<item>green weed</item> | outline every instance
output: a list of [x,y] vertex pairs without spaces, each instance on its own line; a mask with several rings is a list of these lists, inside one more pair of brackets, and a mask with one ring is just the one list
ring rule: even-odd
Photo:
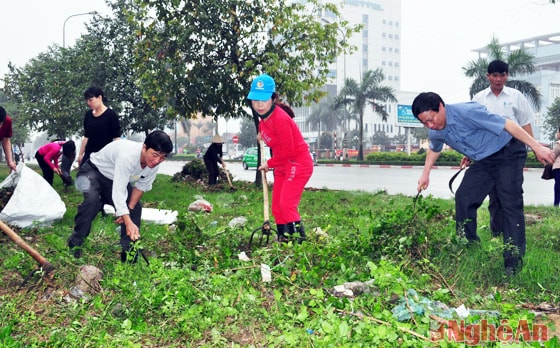
[[[51,226],[16,231],[55,266],[53,278],[42,277],[33,259],[4,235],[0,235],[0,276],[4,285],[0,288],[0,346],[7,347],[300,347],[400,347],[465,346],[450,340],[429,342],[434,312],[415,313],[410,320],[399,322],[390,311],[413,289],[422,297],[456,307],[462,304],[472,309],[500,312],[498,317],[487,317],[479,313],[468,318],[472,323],[486,318],[496,324],[505,319],[514,327],[524,320],[534,323],[545,321],[529,310],[543,302],[556,307],[560,286],[557,280],[559,248],[557,211],[548,207],[526,207],[527,214],[537,217],[527,225],[528,247],[523,270],[513,278],[503,277],[503,242],[492,238],[487,226],[488,214],[484,206],[479,211],[480,244],[470,245],[455,234],[453,201],[425,197],[391,196],[382,191],[374,193],[309,189],[304,192],[300,208],[308,236],[307,243],[270,243],[266,246],[249,248],[250,231],[263,225],[262,189],[251,183],[234,182],[235,191],[226,185],[210,188],[192,181],[159,175],[153,190],[143,195],[144,206],[178,211],[178,222],[172,226],[143,223],[139,245],[148,261],[140,258],[136,264],[121,264],[117,227],[110,216],[96,218],[81,259],[77,260],[67,251],[66,243],[81,196],[76,190],[65,191],[55,179],[55,186],[68,207],[63,219]],[[78,268],[87,263],[103,270],[102,290],[87,300],[68,300],[68,293],[75,281]],[[335,286],[350,282],[371,282],[373,288],[352,297],[335,295]],[[212,213],[188,212],[188,205],[200,195],[213,204]],[[262,282],[260,264],[269,265],[272,275],[272,282]],[[227,224],[240,215],[247,219],[246,225],[233,228]],[[551,323],[549,340],[542,346],[559,347]],[[245,263],[237,257],[243,250],[251,260]],[[541,346],[534,342],[517,344],[521,346]],[[485,346],[497,346],[496,341]]]

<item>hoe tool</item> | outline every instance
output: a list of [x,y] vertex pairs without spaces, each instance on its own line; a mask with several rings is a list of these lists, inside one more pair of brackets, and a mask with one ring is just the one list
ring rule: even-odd
[[224,168],[224,170],[226,174],[227,179],[231,190],[235,189],[234,188],[234,187],[231,180],[228,170],[225,170]]
[[15,232],[7,225],[4,222],[0,221],[0,229],[18,245],[22,248],[31,256],[37,261],[45,274],[47,275],[54,270],[54,266],[50,263],[34,249],[30,246]]
[[[263,240],[265,241],[265,245],[267,245],[269,241],[273,230],[276,234],[276,231],[271,226],[269,219],[269,206],[268,189],[268,185],[265,171],[261,170],[262,179],[263,195],[263,206],[264,222],[261,227],[255,229],[252,232],[249,243],[249,247],[252,247],[253,240],[258,241],[258,246],[263,246]],[[260,146],[261,165],[265,165],[264,144],[261,139]]]

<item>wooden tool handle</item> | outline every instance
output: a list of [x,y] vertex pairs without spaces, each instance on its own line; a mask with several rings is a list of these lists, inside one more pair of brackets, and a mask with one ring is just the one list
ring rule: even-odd
[[13,240],[16,244],[22,248],[31,256],[37,261],[47,274],[55,268],[42,256],[34,249],[30,246],[15,232],[7,225],[4,222],[0,221],[0,229]]
[[[262,170],[261,171],[262,178],[263,194],[263,208],[264,220],[265,222],[269,221],[269,207],[268,186],[266,174],[266,171]],[[264,149],[264,141],[262,140],[261,139],[259,143],[260,149],[261,166],[265,164],[266,163]]]

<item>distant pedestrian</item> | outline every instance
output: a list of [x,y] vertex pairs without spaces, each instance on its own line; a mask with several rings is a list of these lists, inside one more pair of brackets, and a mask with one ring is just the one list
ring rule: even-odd
[[13,144],[13,153],[14,159],[16,166],[18,165],[20,160],[23,162],[23,157],[21,153],[21,148],[20,150],[19,144]]

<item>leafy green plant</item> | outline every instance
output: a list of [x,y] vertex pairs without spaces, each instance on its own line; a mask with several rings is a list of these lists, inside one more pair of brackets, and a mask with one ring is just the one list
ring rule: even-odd
[[[391,196],[382,191],[374,193],[319,190],[305,190],[299,210],[309,235],[307,243],[273,243],[259,248],[247,246],[251,230],[262,226],[262,189],[251,183],[236,182],[234,192],[224,185],[211,188],[197,182],[176,180],[160,174],[154,184],[154,189],[143,196],[144,206],[178,210],[178,221],[170,226],[143,223],[139,244],[148,262],[142,258],[135,264],[120,264],[119,257],[118,232],[111,216],[96,218],[84,247],[84,257],[76,261],[68,251],[65,242],[73,227],[73,217],[82,195],[74,189],[65,193],[60,182],[54,183],[67,205],[67,214],[53,226],[17,231],[56,267],[53,278],[43,278],[32,259],[4,235],[0,235],[0,276],[4,283],[0,290],[0,345],[10,347],[134,347],[157,346],[167,347],[264,346],[375,346],[432,347],[429,335],[433,312],[415,313],[410,320],[399,322],[391,310],[414,289],[420,296],[444,303],[452,308],[463,304],[469,308],[499,312],[499,317],[487,318],[497,324],[503,319],[514,325],[525,319],[532,324],[546,321],[519,305],[532,306],[545,302],[555,305],[560,288],[556,278],[559,234],[554,208],[529,206],[526,213],[539,217],[538,222],[528,224],[528,248],[523,271],[514,278],[503,278],[503,242],[493,239],[485,224],[488,218],[486,209],[480,209],[479,228],[481,243],[471,246],[455,233],[452,201],[425,197]],[[68,299],[68,293],[75,281],[77,269],[84,264],[94,265],[103,270],[102,291],[85,299]],[[349,297],[337,295],[335,287],[351,282],[372,284],[367,291]],[[200,195],[213,204],[212,213],[188,211],[188,205]],[[262,264],[269,265],[272,275],[272,282],[263,282],[260,271]],[[229,222],[240,215],[248,219],[244,226],[230,227]],[[558,340],[551,336],[542,346],[558,347]],[[441,346],[461,347],[464,343],[445,340]],[[468,318],[474,323],[484,317],[481,313]],[[238,256],[243,251],[249,256],[249,261],[241,261]]]

